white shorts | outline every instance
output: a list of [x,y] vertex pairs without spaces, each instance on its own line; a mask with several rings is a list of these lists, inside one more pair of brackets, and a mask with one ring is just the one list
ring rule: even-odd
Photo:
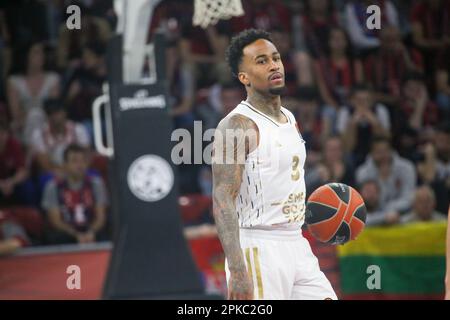
[[[255,299],[300,300],[315,300],[338,299],[329,281],[320,269],[318,260],[312,252],[309,243],[302,235],[300,230],[290,231],[246,229],[240,229],[240,242],[248,272],[253,279]],[[229,272],[226,260],[225,267],[227,284],[229,280]]]

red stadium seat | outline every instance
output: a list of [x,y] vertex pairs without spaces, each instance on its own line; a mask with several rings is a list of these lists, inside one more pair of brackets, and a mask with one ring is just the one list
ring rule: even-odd
[[109,176],[108,175],[108,158],[104,156],[97,153],[93,153],[91,159],[90,168],[95,170],[99,173],[103,180],[106,186],[108,185]]
[[200,194],[191,194],[187,195],[179,196],[179,202],[181,213],[182,219],[185,224],[193,223],[194,222],[201,217],[201,215],[205,213],[206,210],[210,209],[212,205],[212,201],[211,197]]
[[44,221],[42,216],[38,210],[31,207],[11,207],[4,211],[8,211],[10,217],[23,227],[27,233],[29,235],[34,238],[40,238],[43,234],[44,225]]

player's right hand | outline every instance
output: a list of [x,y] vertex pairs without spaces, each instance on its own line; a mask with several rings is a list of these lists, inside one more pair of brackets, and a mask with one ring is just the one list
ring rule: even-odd
[[228,300],[253,300],[253,290],[254,292],[253,282],[248,273],[246,269],[242,269],[244,270],[235,271],[230,274],[230,278],[228,284]]

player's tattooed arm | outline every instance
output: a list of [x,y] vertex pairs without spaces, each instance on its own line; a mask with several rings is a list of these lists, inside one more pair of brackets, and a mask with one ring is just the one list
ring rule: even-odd
[[237,215],[235,201],[240,189],[246,156],[250,152],[256,148],[258,141],[258,135],[257,128],[254,122],[244,116],[236,115],[222,120],[215,133],[212,168],[213,176],[213,212],[218,232],[227,260],[228,265],[230,272],[230,279],[228,285],[228,299],[253,299],[253,286],[252,281],[248,275],[244,260],[243,252],[240,245],[238,216]]

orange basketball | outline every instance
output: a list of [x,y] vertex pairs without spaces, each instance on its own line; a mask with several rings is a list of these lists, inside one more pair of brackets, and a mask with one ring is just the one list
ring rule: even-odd
[[353,188],[345,184],[339,183],[329,183],[318,188],[311,194],[307,202],[306,207],[305,221],[311,234],[321,242],[333,244],[343,244],[356,238],[364,228],[366,219],[366,210],[364,202],[360,194]]

